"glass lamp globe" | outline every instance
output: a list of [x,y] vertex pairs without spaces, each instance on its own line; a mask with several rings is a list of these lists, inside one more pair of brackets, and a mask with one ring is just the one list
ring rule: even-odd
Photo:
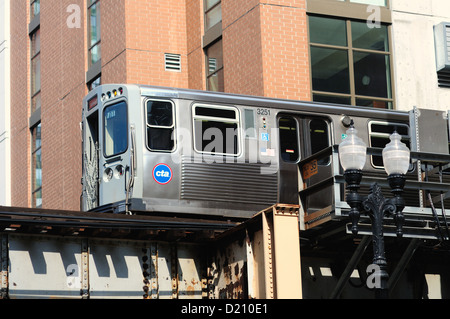
[[410,151],[406,145],[401,142],[401,136],[395,131],[390,137],[391,142],[386,145],[382,152],[384,166],[385,170],[388,175],[397,174],[406,174],[409,167],[410,157]]
[[354,127],[352,121],[350,128],[346,132],[347,136],[339,145],[339,155],[340,161],[344,171],[349,170],[362,170],[365,164],[366,160],[366,155],[367,147],[363,140],[357,136],[357,131]]

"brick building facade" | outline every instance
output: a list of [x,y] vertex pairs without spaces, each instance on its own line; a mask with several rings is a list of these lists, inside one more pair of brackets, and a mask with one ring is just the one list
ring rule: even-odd
[[[12,205],[17,206],[38,206],[61,209],[79,209],[81,166],[81,137],[80,133],[81,101],[89,89],[89,81],[96,76],[88,62],[90,6],[95,1],[65,0],[27,1],[11,2],[11,93],[13,109],[11,113],[12,161]],[[207,90],[204,38],[205,34],[205,2],[196,0],[157,1],[103,0],[97,3],[100,12],[101,60],[96,72],[102,83],[135,83]],[[223,63],[226,67],[223,78],[225,92],[310,100],[307,35],[306,24],[306,0],[288,1],[217,1],[221,7],[221,30],[218,37],[223,40]],[[32,35],[38,29],[40,33],[40,107],[33,111],[31,82],[33,75]],[[38,174],[33,161],[34,138],[32,130],[40,124],[40,165]],[[176,54],[180,60],[181,70],[174,72],[165,70],[164,57],[166,53]]]
[[[446,101],[450,100],[450,91],[438,83],[434,53],[433,26],[450,19],[441,14],[450,8],[447,0],[414,1],[402,0],[173,0],[41,0],[23,0],[10,2],[11,59],[11,205],[16,206],[38,206],[61,209],[79,209],[81,168],[81,101],[92,86],[108,83],[130,83],[156,85],[273,97],[409,110],[415,105],[439,109],[447,109]],[[427,70],[411,78],[410,73],[423,70],[414,66],[419,58]],[[371,21],[379,24],[374,28]]]

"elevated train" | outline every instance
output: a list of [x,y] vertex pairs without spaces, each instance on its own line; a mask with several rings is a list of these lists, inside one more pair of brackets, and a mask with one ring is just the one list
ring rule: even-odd
[[[352,118],[361,137],[370,148],[382,148],[389,140],[389,136],[395,128],[406,144],[411,146],[410,112],[336,105],[172,88],[122,84],[108,84],[97,87],[86,96],[83,102],[83,146],[82,210],[123,213],[144,212],[162,212],[210,215],[247,218],[275,203],[300,204],[305,212],[312,213],[328,207],[335,210],[336,196],[342,200],[345,189],[341,184],[336,194],[334,177],[340,169],[333,152],[333,146],[341,142]],[[381,156],[374,153],[368,156],[364,170],[367,175],[381,180],[386,178]],[[419,207],[418,196],[416,190],[407,196],[407,205]],[[417,180],[416,168],[412,165],[407,179]],[[304,192],[309,186],[319,185],[314,192]],[[312,158],[305,167],[305,158]],[[315,154],[323,154],[320,158],[313,158]]]

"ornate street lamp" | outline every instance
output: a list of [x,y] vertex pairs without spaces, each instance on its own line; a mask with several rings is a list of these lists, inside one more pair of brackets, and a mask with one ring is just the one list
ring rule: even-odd
[[379,267],[379,272],[380,286],[376,288],[376,298],[387,298],[388,294],[387,288],[388,276],[384,247],[383,220],[384,216],[393,216],[397,227],[397,236],[401,238],[404,217],[402,212],[405,204],[402,194],[405,183],[405,175],[409,167],[410,155],[410,151],[405,144],[401,142],[401,136],[395,131],[390,137],[391,142],[387,144],[382,153],[385,170],[388,175],[388,181],[394,197],[390,199],[386,199],[381,192],[381,188],[377,183],[373,183],[370,188],[370,192],[368,196],[361,196],[358,192],[363,175],[362,170],[365,164],[367,149],[366,145],[358,136],[352,120],[350,127],[347,131],[347,136],[339,146],[339,156],[341,164],[344,170],[344,175],[348,191],[346,197],[346,201],[350,207],[349,217],[351,218],[352,224],[351,231],[355,236],[358,232],[358,223],[361,211],[365,212],[370,218],[372,223],[373,245],[374,252],[373,263]]

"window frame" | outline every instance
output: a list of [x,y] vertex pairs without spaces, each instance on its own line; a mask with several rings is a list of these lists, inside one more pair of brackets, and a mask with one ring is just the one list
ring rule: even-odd
[[209,13],[216,9],[220,6],[221,8],[222,0],[216,0],[216,1],[212,6],[208,7],[207,4],[207,0],[205,0],[203,1],[204,7],[204,27],[205,31],[206,31],[214,27],[216,24],[221,23],[222,19],[222,15],[221,13],[221,18],[219,21],[212,25],[207,26],[207,17]]
[[[201,103],[196,103],[192,105],[192,121],[193,143],[193,147],[194,151],[201,154],[205,154],[215,156],[228,156],[237,157],[241,156],[243,151],[242,130],[242,122],[240,109],[234,106],[221,105],[217,105]],[[226,123],[231,123],[236,124],[236,141],[237,153],[232,153],[220,152],[211,152],[197,149],[197,145],[196,122],[197,120],[206,121],[210,120],[212,121]],[[199,107],[214,109],[230,110],[234,111],[235,115],[235,119],[228,118],[216,117],[212,116],[196,115],[195,109]],[[204,130],[202,128],[202,135],[204,134]],[[203,135],[202,137],[202,143],[203,141]]]
[[[385,109],[395,109],[395,96],[393,78],[393,66],[391,26],[387,24],[385,24],[387,31],[387,41],[389,48],[385,51],[357,48],[353,47],[352,22],[361,22],[354,19],[309,14],[308,17],[308,22],[311,16],[322,17],[328,19],[340,19],[345,21],[347,46],[316,43],[309,41],[309,50],[311,55],[311,48],[320,48],[337,50],[346,52],[348,59],[348,71],[350,91],[349,93],[342,93],[314,90],[313,85],[313,80],[311,75],[311,92],[312,96],[316,95],[320,95],[329,97],[348,98],[350,99],[350,104],[358,106],[356,102],[358,100],[369,100],[378,101],[386,103]],[[381,97],[365,95],[361,95],[356,93],[354,58],[354,53],[358,53],[377,54],[377,55],[387,57],[388,65],[389,70],[385,69],[387,75],[386,80],[390,92],[387,92],[388,97]],[[312,76],[312,64],[310,64],[310,71]]]
[[[145,139],[146,147],[149,151],[153,152],[164,153],[171,153],[175,152],[177,148],[176,127],[175,104],[172,100],[160,99],[146,98],[144,101],[144,108],[145,120],[144,118],[145,126]],[[148,101],[163,102],[167,102],[171,104],[172,108],[172,125],[168,126],[152,125],[148,123]],[[154,149],[150,148],[148,137],[148,128],[159,129],[172,129],[173,144],[173,148],[170,150],[162,150]]]
[[[87,39],[88,43],[87,45],[88,51],[88,68],[90,68],[96,64],[97,62],[101,61],[101,6],[101,0],[87,0],[87,29],[88,35]],[[92,44],[91,31],[92,25],[91,27],[90,11],[94,5],[96,7],[97,11],[95,16],[97,24],[96,28],[98,33],[97,37],[98,37],[96,42]],[[97,46],[99,51],[97,61],[92,62],[92,50]]]
[[[357,48],[353,47],[352,34],[352,30],[351,26],[352,22],[364,22],[371,16],[367,9],[370,5],[357,3],[352,3],[348,1],[324,0],[307,0],[308,29],[310,16],[317,16],[330,19],[338,19],[345,20],[347,45],[346,46],[323,44],[311,42],[309,28],[308,35],[309,54],[312,47],[333,49],[338,50],[346,50],[348,59],[350,93],[337,93],[315,90],[313,89],[312,66],[310,62],[310,80],[311,94],[313,101],[315,95],[319,95],[330,98],[349,99],[351,105],[357,105],[357,100],[369,100],[387,103],[385,109],[396,109],[396,99],[394,79],[394,66],[393,55],[392,32],[392,20],[390,8],[390,0],[387,0],[387,6],[380,7],[380,23],[386,26],[387,32],[387,40],[388,50],[383,52],[378,50]],[[383,97],[368,96],[356,94],[353,52],[384,55],[388,57],[388,61],[386,65],[386,73],[388,70],[389,78],[386,75],[386,80],[390,93],[387,98]]]
[[[224,92],[224,80],[223,69],[224,69],[223,62],[223,43],[222,38],[221,36],[218,40],[212,43],[207,47],[204,49],[205,55],[205,59],[206,67],[205,65],[206,73],[206,89],[210,91]],[[208,50],[212,48],[214,46],[219,44],[220,42],[222,46],[221,54],[222,52],[222,64],[217,69],[216,67],[214,71],[210,72],[210,58],[208,54]],[[218,84],[217,88],[213,90],[213,88],[210,84],[210,78],[217,76],[218,78]],[[221,91],[220,89],[221,85],[219,84],[222,84],[223,88]]]
[[[30,105],[32,114],[34,112],[40,108],[42,104],[41,99],[41,70],[42,66],[41,55],[41,42],[40,27],[37,27],[30,35],[30,67],[31,71],[30,78],[31,103]],[[37,67],[37,63],[39,63],[39,67]],[[34,51],[36,47],[38,50]],[[37,84],[37,77],[39,80]],[[39,103],[36,102],[39,100]]]
[[[31,146],[31,168],[32,172],[31,177],[32,175],[31,188],[31,198],[32,204],[31,202],[32,207],[36,207],[37,208],[42,207],[42,126],[40,121],[36,125],[31,128],[32,145]],[[40,185],[36,188],[37,176],[36,172],[37,170],[37,164],[38,162],[36,158],[39,151],[40,153],[40,166],[41,174]],[[40,142],[38,147],[36,144],[38,126],[40,131],[39,136]],[[40,191],[40,205],[37,205],[37,196]]]
[[[128,113],[128,104],[126,99],[120,99],[104,106],[103,108],[102,115],[102,130],[103,138],[102,136],[103,144],[102,151],[104,158],[111,158],[117,156],[118,156],[127,152],[129,147],[129,131],[128,118],[129,120]],[[126,124],[126,146],[124,150],[120,152],[114,153],[110,155],[107,155],[106,150],[106,125],[105,116],[106,112],[109,107],[115,106],[122,103],[124,103],[126,108],[126,120],[125,118]]]

